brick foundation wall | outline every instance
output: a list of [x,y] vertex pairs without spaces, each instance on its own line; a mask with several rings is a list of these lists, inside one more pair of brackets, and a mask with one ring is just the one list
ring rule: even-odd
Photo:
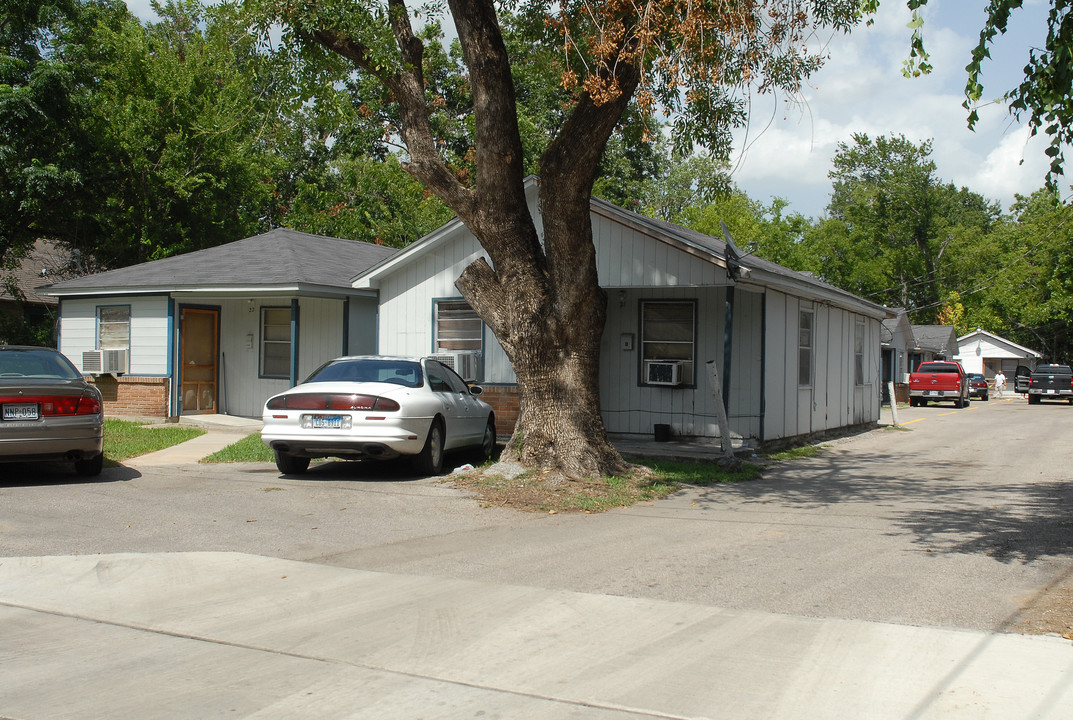
[[512,435],[519,416],[520,404],[517,386],[513,385],[484,385],[481,399],[493,407],[495,414],[497,435]]
[[105,416],[154,417],[165,418],[169,417],[169,400],[170,378],[164,377],[149,377],[100,375],[86,378],[98,387],[103,395]]

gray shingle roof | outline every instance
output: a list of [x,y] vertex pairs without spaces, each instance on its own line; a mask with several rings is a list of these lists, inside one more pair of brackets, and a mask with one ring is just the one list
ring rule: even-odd
[[[31,250],[11,273],[19,289],[23,293],[26,302],[36,304],[56,305],[56,298],[38,295],[34,289],[47,283],[73,276],[73,265],[70,251],[54,242],[43,239],[38,239]],[[0,301],[13,299],[6,286],[0,282]]]
[[348,288],[354,276],[395,253],[396,249],[364,242],[314,235],[282,228],[215,247],[56,283],[47,290],[64,292],[133,288],[243,287],[304,284]]
[[957,352],[958,346],[955,326],[942,325],[913,325],[912,330],[917,346],[922,349],[947,352],[952,354]]

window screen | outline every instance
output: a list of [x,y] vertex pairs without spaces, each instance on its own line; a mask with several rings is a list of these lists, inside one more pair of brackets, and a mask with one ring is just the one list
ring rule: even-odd
[[813,327],[814,313],[810,311],[800,311],[799,316],[799,386],[812,386],[813,349]]
[[265,377],[290,378],[291,338],[291,311],[289,307],[262,307],[261,312],[261,375]]
[[641,343],[642,349],[642,367],[645,367],[648,361],[677,361],[681,363],[680,374],[681,384],[692,385],[694,381],[696,313],[696,305],[693,300],[687,301],[642,301]]
[[129,349],[130,343],[130,306],[103,306],[98,308],[98,322],[97,349]]
[[855,385],[864,385],[864,366],[865,326],[863,320],[857,320],[855,326],[854,355],[855,377]]
[[465,300],[438,300],[435,305],[435,352],[481,351],[482,347],[482,321]]

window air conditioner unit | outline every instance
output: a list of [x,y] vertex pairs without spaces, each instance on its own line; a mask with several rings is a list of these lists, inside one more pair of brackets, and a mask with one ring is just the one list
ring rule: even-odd
[[86,374],[97,374],[101,373],[102,363],[102,353],[98,350],[93,351],[83,351],[82,356],[82,372]]
[[479,364],[478,354],[473,352],[454,353],[454,364],[453,368],[466,382],[472,382],[477,379]]
[[654,385],[676,386],[681,385],[681,375],[682,361],[646,360],[644,364],[645,368],[645,384]]
[[477,378],[479,367],[479,353],[475,352],[459,352],[455,353],[440,353],[427,356],[431,359],[438,361],[443,365],[452,369],[464,380],[468,382],[474,382]]
[[454,369],[454,354],[440,353],[438,354],[433,354],[428,356],[428,358],[437,361],[447,367]]
[[128,370],[128,349],[105,349],[104,350],[84,351],[82,355],[82,372],[94,375],[101,374],[125,374]]
[[128,349],[106,349],[101,351],[102,355],[102,372],[120,375],[128,372]]

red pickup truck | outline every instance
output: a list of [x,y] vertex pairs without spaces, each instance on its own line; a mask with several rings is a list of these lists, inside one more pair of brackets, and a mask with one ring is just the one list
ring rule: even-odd
[[961,364],[953,361],[926,361],[919,365],[916,372],[910,374],[909,385],[910,405],[914,407],[927,405],[928,401],[946,401],[953,400],[955,407],[962,408],[968,406],[970,401],[969,380]]

